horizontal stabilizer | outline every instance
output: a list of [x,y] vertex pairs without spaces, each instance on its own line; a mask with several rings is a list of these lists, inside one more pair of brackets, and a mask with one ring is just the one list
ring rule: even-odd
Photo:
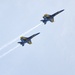
[[20,44],[23,46],[24,46],[24,43],[22,42],[17,42]]
[[47,20],[41,20],[45,25],[47,22]]

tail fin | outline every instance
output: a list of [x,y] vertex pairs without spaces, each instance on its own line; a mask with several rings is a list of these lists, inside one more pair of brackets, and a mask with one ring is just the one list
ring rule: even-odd
[[45,20],[40,20],[45,24],[48,22]]
[[22,42],[17,42],[20,44],[23,46],[24,46],[24,43]]

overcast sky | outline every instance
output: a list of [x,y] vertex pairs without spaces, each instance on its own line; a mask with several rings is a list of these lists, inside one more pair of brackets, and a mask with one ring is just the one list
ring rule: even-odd
[[[26,43],[24,47],[21,46],[9,53],[5,56],[1,58],[0,59],[0,75],[75,75],[75,1],[73,0],[0,0],[0,47],[1,47],[11,41],[18,36],[24,32],[25,32],[30,29],[39,24],[41,19],[44,14],[49,13],[47,14],[52,14],[60,10],[64,9],[66,10],[55,17],[55,22],[53,23],[49,22],[45,25],[43,24],[41,25],[37,28],[25,35],[26,37],[36,33],[40,32],[40,34],[34,38],[32,39],[32,43],[31,45],[27,44]],[[2,50],[1,52],[0,50],[0,56],[8,51],[17,45],[17,42],[20,41],[19,39],[16,41],[11,45],[10,45]]]

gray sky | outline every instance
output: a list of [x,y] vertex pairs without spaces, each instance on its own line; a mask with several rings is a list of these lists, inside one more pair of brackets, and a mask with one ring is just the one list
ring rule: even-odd
[[[55,17],[55,22],[53,23],[49,22],[45,25],[40,25],[40,26],[24,36],[29,36],[38,32],[42,33],[32,39],[32,45],[27,44],[23,47],[21,46],[14,50],[4,57],[0,59],[0,75],[75,75],[75,24],[75,8],[74,10],[75,5],[75,1],[73,0],[36,0],[0,0],[0,35],[1,33],[0,40],[0,47],[1,47],[9,42],[18,36],[22,33],[32,28],[38,24],[39,24],[42,17],[45,13],[51,14],[63,9],[65,9],[66,10]],[[16,42],[0,51],[0,55],[8,51],[17,45],[17,41],[21,41],[19,40],[16,41]]]

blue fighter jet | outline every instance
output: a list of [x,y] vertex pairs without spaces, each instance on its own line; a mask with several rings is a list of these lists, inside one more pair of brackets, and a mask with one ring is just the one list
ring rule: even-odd
[[45,25],[47,23],[47,21],[54,22],[54,17],[60,13],[64,11],[64,10],[65,9],[61,10],[51,15],[47,14],[46,13],[43,17],[43,20],[41,20]]
[[23,37],[25,36],[20,37],[21,42],[17,42],[20,44],[21,44],[23,47],[25,43],[32,44],[31,39],[37,35],[41,33],[37,33],[35,34],[31,35],[33,36],[27,37]]

